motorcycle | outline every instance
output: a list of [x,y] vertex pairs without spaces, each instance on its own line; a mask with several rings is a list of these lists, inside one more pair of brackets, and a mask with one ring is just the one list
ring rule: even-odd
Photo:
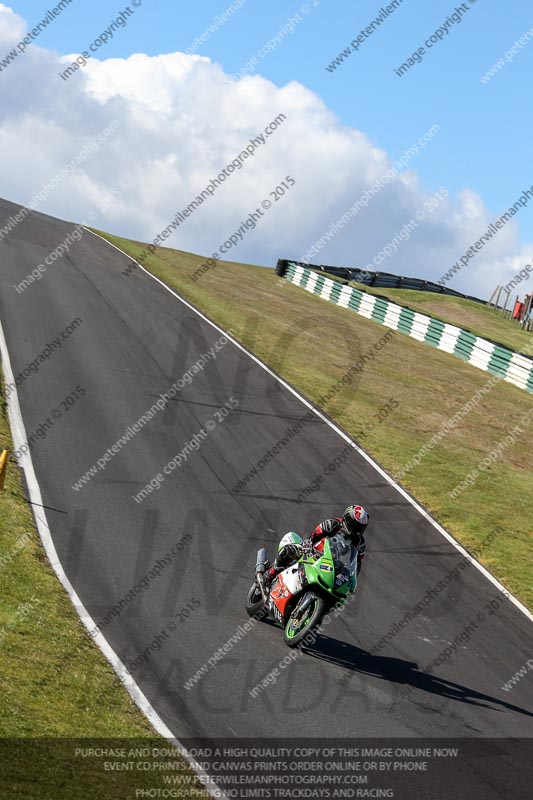
[[282,571],[274,578],[269,588],[265,587],[264,574],[270,566],[267,548],[258,550],[254,582],[248,591],[245,603],[247,613],[252,617],[262,618],[269,616],[284,627],[284,641],[290,647],[297,647],[310,632],[318,628],[325,614],[335,605],[343,601],[356,590],[357,582],[357,549],[340,536],[325,538],[322,551],[315,549],[309,540],[303,541],[298,534],[290,533],[282,538],[278,550],[288,543],[296,544],[301,554],[296,562]]

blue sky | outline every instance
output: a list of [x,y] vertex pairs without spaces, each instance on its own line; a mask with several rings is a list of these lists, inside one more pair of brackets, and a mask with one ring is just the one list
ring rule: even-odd
[[[166,223],[178,204],[186,201],[244,140],[288,101],[281,88],[294,81],[313,93],[313,102],[299,89],[295,129],[277,135],[277,144],[268,144],[271,175],[259,155],[254,161],[255,178],[247,184],[243,175],[201,215],[179,233],[172,245],[203,253],[215,248],[233,224],[249,212],[250,198],[292,170],[299,182],[291,203],[303,202],[304,187],[313,194],[316,207],[301,215],[301,230],[287,217],[288,234],[279,243],[287,257],[296,257],[325,231],[332,220],[359,197],[366,180],[363,156],[371,160],[374,145],[393,161],[435,123],[441,131],[409,166],[417,175],[405,198],[382,196],[369,212],[322,251],[318,263],[363,263],[394,237],[422,197],[447,187],[451,203],[438,211],[447,224],[426,227],[381,268],[435,278],[454,262],[485,229],[487,222],[503,213],[533,182],[531,149],[533,114],[528,91],[533,64],[533,19],[526,0],[465,0],[462,22],[449,27],[449,33],[400,78],[394,71],[445,22],[461,2],[406,0],[333,73],[326,68],[379,13],[386,0],[297,0],[293,2],[249,0],[194,52],[219,65],[228,76],[236,73],[291,19],[301,19],[272,52],[261,59],[252,73],[267,80],[240,93],[241,105],[235,112],[235,95],[211,92],[217,73],[202,76],[202,67],[191,60],[194,76],[183,73],[181,61],[157,61],[158,56],[186,51],[233,0],[205,0],[195,5],[166,0],[143,0],[132,18],[92,60],[95,67],[82,70],[60,88],[57,57],[84,51],[127,5],[101,0],[75,0],[40,36],[36,44],[48,53],[50,92],[59,92],[55,113],[67,137],[74,133],[72,105],[80,97],[78,115],[91,117],[90,100],[98,93],[97,111],[104,102],[117,113],[112,91],[106,93],[106,83],[114,84],[114,98],[123,94],[125,117],[131,122],[141,101],[150,116],[149,80],[154,80],[154,96],[165,100],[153,113],[162,115],[157,124],[181,129],[191,113],[191,137],[196,127],[205,131],[209,102],[217,107],[204,140],[182,142],[159,159],[176,167],[175,176],[146,202],[143,219],[123,210],[115,229],[125,235],[149,235]],[[533,249],[533,201],[520,211],[494,251],[487,247],[481,294],[491,293],[495,280],[515,273]],[[235,252],[235,259],[271,263],[275,255],[269,244],[276,226],[274,215]],[[0,102],[7,84],[26,69],[32,92],[38,93],[47,68],[26,54],[0,76]],[[4,0],[4,4],[27,21],[28,30],[44,17],[54,0]],[[532,37],[487,84],[479,80],[529,29]],[[297,138],[302,137],[302,149],[315,166],[315,183],[311,189],[304,170],[295,175]],[[480,284],[471,268],[460,275],[454,286],[474,293]],[[126,59],[137,52],[151,57],[150,64],[127,66],[127,74],[113,59]],[[26,196],[39,187],[29,185],[27,175],[12,176],[4,195],[13,195],[12,183],[24,183]],[[206,167],[201,178],[191,167],[187,176],[178,152],[189,151],[189,162]],[[472,204],[465,189],[476,195],[477,209],[469,224],[461,217]],[[63,214],[60,190],[43,210]],[[154,162],[148,137],[145,150],[131,153],[139,161]],[[320,103],[337,117],[333,140],[329,136],[332,125]],[[38,118],[47,117],[44,86],[40,103]],[[333,146],[346,153],[344,162],[327,150]],[[131,128],[128,147],[138,147],[135,128]],[[106,188],[125,180],[116,170]],[[58,162],[50,139],[50,171]],[[357,144],[358,130],[371,141]],[[10,105],[6,101],[1,115],[9,119]],[[164,103],[173,107],[171,123]],[[101,179],[93,165],[92,181]],[[187,94],[196,81],[196,94]],[[33,152],[30,136],[25,147]],[[84,213],[81,203],[72,210]],[[72,154],[78,141],[72,137]],[[66,94],[60,109],[61,91]]]
[[[400,79],[393,71],[434,32],[459,4],[444,0],[431,3],[407,0],[333,74],[324,69],[377,14],[382,5],[372,0],[355,3],[344,0],[322,0],[272,54],[260,60],[259,73],[280,86],[294,79],[315,91],[346,125],[362,130],[393,156],[409,146],[436,121],[441,127],[441,134],[416,165],[428,189],[445,183],[452,192],[467,186],[479,192],[494,215],[512,204],[523,188],[533,185],[531,77],[533,73],[533,46],[525,45],[508,65],[485,86],[479,79],[533,24],[530,4],[524,0],[502,3],[497,0],[479,0],[450,31],[448,36]],[[186,49],[229,4],[231,0],[207,0],[194,4],[183,4],[170,0],[145,0],[130,23],[101,52],[104,57],[125,57],[138,51],[152,55]],[[302,3],[250,0],[196,51],[221,64],[231,74],[237,72],[282,25],[298,11]],[[127,4],[98,0],[76,0],[39,39],[39,44],[62,53],[81,51]],[[48,0],[14,0],[8,4],[29,21],[38,21],[52,5]],[[521,212],[519,222],[524,239],[533,239],[533,204]]]

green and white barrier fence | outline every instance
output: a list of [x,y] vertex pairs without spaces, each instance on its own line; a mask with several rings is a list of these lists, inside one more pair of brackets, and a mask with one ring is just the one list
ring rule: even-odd
[[339,306],[348,308],[363,316],[458,357],[470,364],[497,376],[533,394],[533,360],[473,334],[458,327],[404,307],[385,299],[362,291],[326,277],[295,263],[280,261],[276,271],[288,281]]

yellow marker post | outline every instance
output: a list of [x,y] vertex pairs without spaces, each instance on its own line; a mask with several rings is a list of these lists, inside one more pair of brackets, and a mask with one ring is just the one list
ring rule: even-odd
[[0,456],[0,491],[4,490],[5,477],[6,473],[9,451],[5,449]]

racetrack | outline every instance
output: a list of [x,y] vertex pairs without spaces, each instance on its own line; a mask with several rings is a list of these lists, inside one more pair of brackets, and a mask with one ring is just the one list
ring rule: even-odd
[[[437,594],[435,588],[464,557],[369,461],[353,449],[324,485],[297,504],[295,497],[347,444],[324,419],[315,415],[240,492],[234,486],[308,411],[299,398],[229,340],[177,394],[77,492],[72,487],[135,422],[222,337],[222,333],[141,269],[127,270],[128,258],[89,231],[21,293],[13,289],[71,233],[75,226],[34,212],[0,243],[0,315],[15,376],[78,317],[83,323],[17,388],[26,433],[42,431],[33,448],[32,457],[54,543],[65,572],[95,622],[103,620],[160,561],[160,574],[126,602],[102,632],[136,681],[174,736],[288,737],[302,735],[328,737],[533,737],[533,706],[530,674],[506,692],[501,688],[531,657],[531,620],[476,568],[468,565]],[[310,531],[321,519],[340,513],[348,502],[361,502],[371,513],[367,555],[354,603],[327,627],[315,646],[281,671],[278,681],[253,697],[249,693],[288,653],[280,630],[268,622],[254,626],[191,690],[183,686],[247,620],[242,602],[252,579],[257,548],[264,543],[272,549],[286,530]],[[133,499],[208,423],[215,424],[197,448],[142,503]],[[372,656],[368,652],[432,589],[436,597]],[[463,640],[455,652],[430,672],[426,667],[460,635]],[[0,200],[0,226],[20,207]],[[220,410],[232,396],[237,407],[222,420]],[[180,540],[179,554],[165,562],[166,553]]]

